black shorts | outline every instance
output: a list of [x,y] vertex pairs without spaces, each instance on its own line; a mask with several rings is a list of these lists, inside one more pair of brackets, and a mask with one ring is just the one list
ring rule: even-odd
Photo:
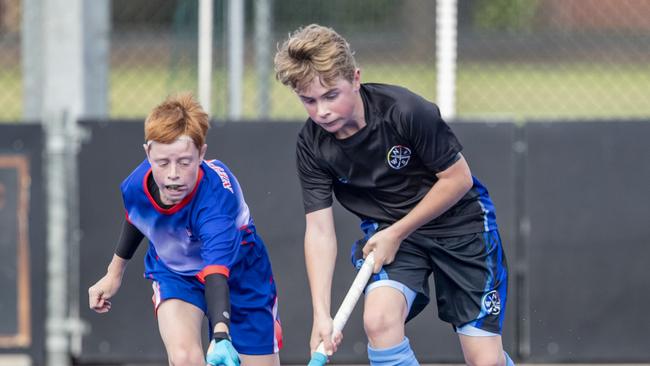
[[[428,278],[433,272],[439,319],[458,327],[470,324],[477,328],[494,333],[501,334],[507,298],[507,282],[508,274],[506,258],[502,246],[498,230],[453,237],[436,238],[425,236],[416,232],[403,241],[393,263],[383,267],[381,272],[372,276],[370,283],[381,280],[392,280],[402,283],[417,293],[407,318],[407,322],[420,313],[430,301]],[[366,243],[362,240],[355,243],[352,250],[352,260],[358,267],[362,244]]]

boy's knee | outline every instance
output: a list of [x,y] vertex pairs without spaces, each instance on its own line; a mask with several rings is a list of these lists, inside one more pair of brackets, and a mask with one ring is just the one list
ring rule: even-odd
[[168,351],[168,354],[170,366],[201,366],[205,365],[205,359],[202,351],[200,348],[184,347],[177,347]]
[[391,332],[397,329],[401,329],[403,326],[403,319],[399,314],[382,311],[381,309],[374,309],[372,310],[368,310],[364,312],[364,328],[368,337],[371,341],[375,338],[379,337],[387,332]]

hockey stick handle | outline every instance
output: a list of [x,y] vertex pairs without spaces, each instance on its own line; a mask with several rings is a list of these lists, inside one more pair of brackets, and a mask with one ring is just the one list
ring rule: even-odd
[[[340,306],[333,320],[333,335],[342,331],[362,293],[366,286],[373,272],[373,268],[375,263],[374,252],[371,252],[365,259],[363,264],[356,276],[352,284]],[[317,348],[315,354],[319,353],[323,356],[325,355],[324,344],[322,341]],[[309,365],[314,365],[310,360]],[[313,361],[314,356],[312,356]]]

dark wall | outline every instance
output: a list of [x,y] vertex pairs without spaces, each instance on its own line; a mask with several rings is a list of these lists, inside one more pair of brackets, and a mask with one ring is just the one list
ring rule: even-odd
[[[43,137],[40,126],[23,124],[19,125],[3,124],[0,128],[0,288],[3,292],[0,296],[0,353],[17,353],[30,355],[34,364],[43,364],[44,354],[45,289],[46,270],[45,265],[45,219],[46,221],[42,157]],[[27,329],[21,329],[21,324],[27,324]],[[28,216],[22,217],[21,212]]]
[[[650,122],[611,122],[590,123],[535,122],[519,126],[509,123],[481,123],[459,122],[451,126],[465,147],[464,153],[474,173],[488,188],[497,208],[498,221],[510,268],[508,311],[504,333],[504,346],[520,362],[645,362],[650,358],[649,327],[644,306],[649,300],[650,277],[647,272],[650,202],[647,192],[650,181]],[[301,125],[297,123],[234,123],[213,125],[208,138],[208,157],[225,161],[239,179],[261,235],[268,246],[278,286],[284,334],[283,364],[298,364],[306,362],[311,321],[311,306],[302,249],[304,219],[294,157],[295,138]],[[98,122],[84,124],[92,133],[79,155],[82,241],[81,252],[81,294],[106,272],[124,215],[119,190],[120,181],[144,158],[142,123]],[[88,310],[85,297],[81,299],[81,316],[91,327],[83,341],[83,351],[78,362],[128,363],[163,362],[165,356],[152,307],[150,282],[142,278],[145,241],[127,269],[126,277],[109,313],[100,315]],[[30,353],[37,362],[43,358],[45,260],[44,203],[41,154],[43,138],[39,127],[0,126],[0,153],[17,153],[30,157],[30,230],[33,337],[31,347],[16,351]],[[430,305],[406,328],[420,362],[462,362],[461,350],[450,326],[437,319],[435,303]],[[333,312],[340,303],[354,276],[348,257],[350,243],[359,238],[358,220],[335,204],[339,252],[333,286]],[[366,347],[359,303],[345,330],[345,339],[332,361],[336,363],[365,363]],[[15,319],[7,318],[0,320],[1,329],[14,327]],[[4,263],[5,268],[14,268],[16,264]]]
[[524,206],[529,234],[523,244],[527,251],[529,299],[531,362],[647,362],[650,358],[650,322],[647,317],[650,283],[648,260],[650,256],[650,139],[650,123],[634,122],[592,123],[553,123],[527,123],[525,130],[528,147],[526,162]]
[[[303,257],[304,216],[299,185],[295,172],[295,138],[301,125],[296,123],[232,123],[213,126],[208,135],[208,157],[215,157],[225,162],[239,179],[259,230],[268,246],[278,284],[281,316],[284,332],[283,363],[301,363],[308,357],[308,338],[311,328],[311,305]],[[100,123],[87,125],[92,131],[91,142],[83,146],[80,156],[82,225],[84,236],[82,251],[82,284],[87,287],[102,275],[113,251],[123,214],[118,184],[144,156],[142,149],[142,126],[138,123]],[[125,282],[109,314],[97,315],[84,308],[84,317],[94,329],[84,340],[83,360],[113,361],[123,359],[149,361],[164,357],[151,308],[149,282],[141,278],[143,247],[130,265]],[[515,129],[511,124],[484,124],[464,123],[453,126],[466,147],[465,153],[477,176],[490,188],[497,207],[506,249],[514,249],[514,224],[512,191],[515,182],[512,147]],[[456,337],[449,325],[438,320],[435,304],[431,304],[409,327],[413,347],[423,362],[445,361],[458,362],[463,358]],[[349,262],[349,245],[360,236],[357,219],[336,204],[335,215],[340,248],[334,280],[333,308],[340,304],[354,276],[354,272]],[[345,331],[346,341],[340,346],[335,362],[358,362],[366,358],[366,343],[362,325],[361,303],[352,316]],[[514,346],[514,312],[510,312],[505,339],[506,345]],[[114,327],[116,323],[137,325],[140,333],[147,335],[133,343],[130,327]],[[508,306],[514,307],[516,297],[512,296]]]
[[[119,188],[120,183],[144,157],[143,142],[143,128],[141,123],[99,123],[87,125],[91,133],[91,138],[82,148],[79,158],[80,192],[80,224],[82,232],[80,251],[81,294],[87,294],[87,289],[106,273],[106,268],[111,258],[120,233],[124,213]],[[160,360],[164,357],[162,342],[158,333],[151,300],[152,290],[150,282],[143,278],[143,255],[148,244],[144,241],[127,268],[121,289],[114,299],[111,311],[105,314],[97,314],[88,308],[87,298],[81,298],[80,315],[90,326],[90,332],[83,340],[83,352],[79,361],[122,362],[126,361],[143,362]]]

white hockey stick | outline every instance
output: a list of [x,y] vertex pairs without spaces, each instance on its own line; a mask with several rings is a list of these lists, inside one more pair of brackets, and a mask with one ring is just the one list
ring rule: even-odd
[[[333,320],[333,335],[342,331],[362,293],[366,286],[373,272],[373,268],[375,263],[374,256],[374,252],[371,252],[366,258],[338,310]],[[322,366],[326,364],[327,360],[323,342],[321,342],[309,361],[308,366]]]

